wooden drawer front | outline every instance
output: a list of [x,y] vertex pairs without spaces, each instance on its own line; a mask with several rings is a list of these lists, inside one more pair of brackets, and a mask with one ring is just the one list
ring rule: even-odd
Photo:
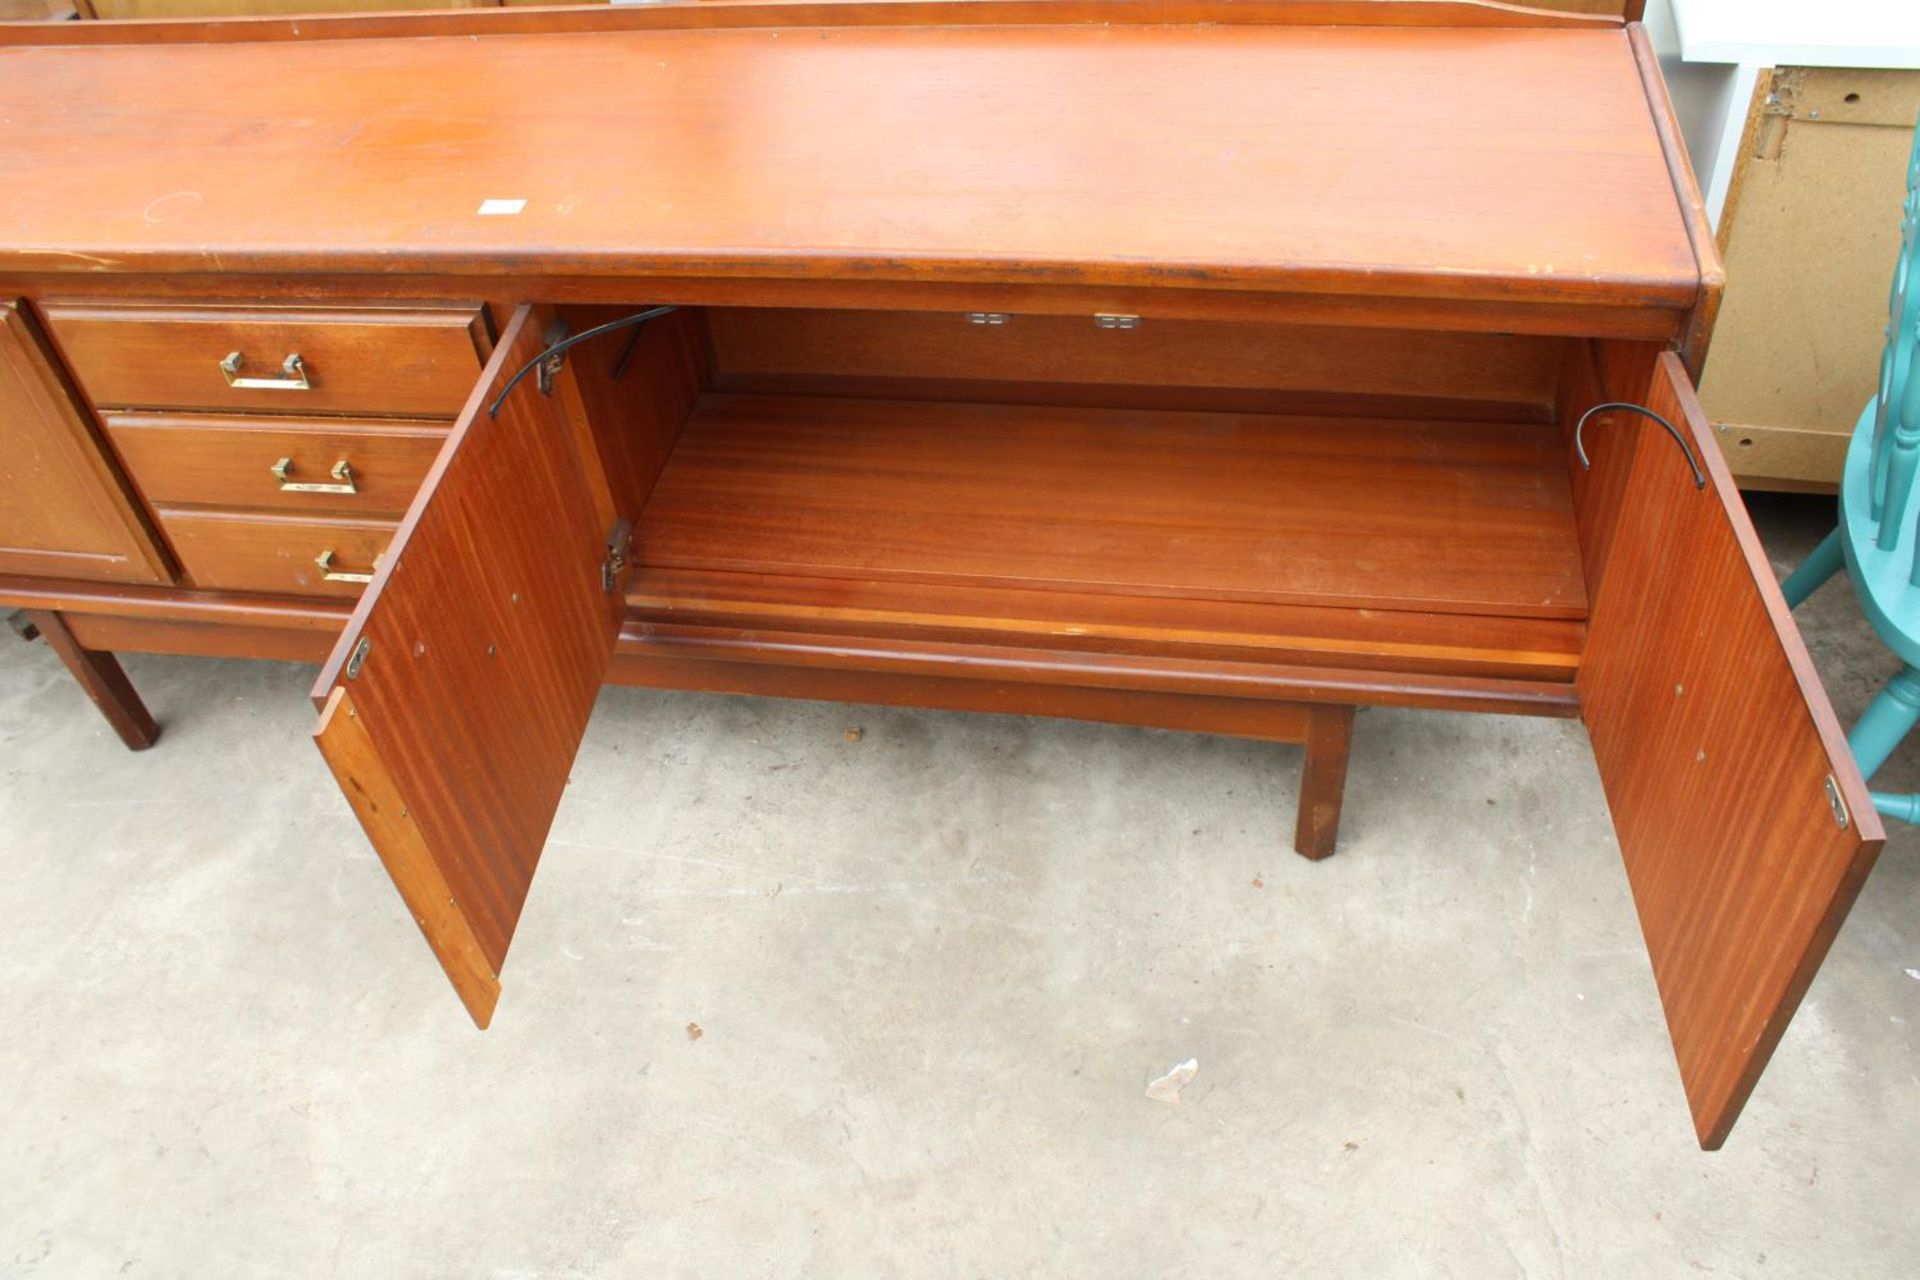
[[197,505],[396,517],[403,514],[444,442],[445,428],[415,420],[236,418],[113,413],[104,420],[118,455],[149,502],[158,506]]
[[[48,304],[44,309],[50,328],[84,391],[97,407],[305,413],[324,412],[452,418],[473,390],[485,341],[480,309],[474,306],[379,309],[236,308],[78,304]],[[239,352],[238,382],[269,385],[232,385],[222,362]],[[301,376],[289,376],[285,362],[298,354]]]
[[192,585],[201,588],[344,597],[357,597],[366,583],[325,576],[317,558],[330,551],[332,573],[369,575],[394,534],[396,523],[342,518],[299,518],[161,509],[158,517]]

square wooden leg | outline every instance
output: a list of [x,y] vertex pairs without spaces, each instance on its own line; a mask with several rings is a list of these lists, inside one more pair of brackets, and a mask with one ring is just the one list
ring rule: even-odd
[[143,750],[156,742],[161,732],[113,654],[84,648],[73,635],[61,615],[55,612],[28,610],[27,618],[60,658],[130,750]]
[[1297,816],[1295,848],[1302,856],[1315,860],[1329,856],[1335,848],[1342,805],[1355,707],[1343,705],[1314,705],[1309,709],[1305,743],[1305,758]]

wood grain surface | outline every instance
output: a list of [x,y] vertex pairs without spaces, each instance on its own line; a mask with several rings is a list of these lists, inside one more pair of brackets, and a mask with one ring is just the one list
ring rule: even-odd
[[887,638],[818,631],[786,631],[664,624],[629,620],[621,633],[619,653],[785,668],[793,696],[825,696],[803,692],[814,679],[821,688],[854,688],[869,674],[881,684],[895,677],[959,679],[989,682],[1316,704],[1391,705],[1445,710],[1567,717],[1579,714],[1573,687],[1562,681],[1529,680],[1256,661],[1236,662],[1158,654],[1064,650],[1031,646],[949,642],[929,637]]
[[[566,356],[571,376],[555,385],[581,447],[599,458],[607,489],[598,501],[607,526],[617,518],[636,523],[708,375],[704,312],[684,310],[656,318],[640,329],[617,330],[570,349]],[[633,305],[616,308],[567,308],[558,314],[570,333],[579,333],[635,312]]]
[[[87,397],[100,408],[161,408],[226,412],[339,413],[449,418],[464,404],[479,370],[486,339],[480,311],[473,305],[441,307],[180,307],[55,302],[44,307],[51,333]],[[281,379],[283,362],[290,354],[301,354],[310,385],[303,389],[230,387],[220,363],[236,350],[243,355],[243,376]]]
[[[599,526],[586,468],[599,460],[580,456],[559,397],[542,396],[529,378],[492,418],[482,404],[509,374],[542,350],[546,320],[522,307],[504,331],[493,359],[316,686],[315,701],[325,709],[315,738],[477,1024],[489,1022],[503,960],[622,621],[623,601],[601,583],[607,530]],[[369,647],[356,676],[346,673],[347,657],[363,642]],[[351,717],[340,713],[342,689]]]
[[60,577],[153,582],[171,580],[172,570],[121,473],[27,314],[18,304],[0,300],[0,572],[37,573]]
[[[404,419],[240,416],[109,412],[102,415],[107,434],[130,477],[149,503],[267,510],[285,513],[326,513],[398,518],[408,507],[447,436],[446,424]],[[294,482],[338,483],[331,473],[341,461],[349,465],[354,493],[299,492],[285,488],[272,469],[282,458],[290,461],[289,475]]]
[[[325,573],[370,574],[387,551],[397,526],[390,520],[334,516],[297,516],[190,509],[157,508],[155,516],[181,564],[188,583],[206,589],[358,598],[366,584],[327,577]],[[331,553],[328,571],[317,563],[322,553]]]
[[1533,336],[1195,321],[1150,321],[1133,330],[1099,329],[1088,316],[1014,314],[998,324],[979,324],[955,313],[745,308],[705,310],[714,348],[716,389],[1134,407],[1385,416],[1433,416],[1477,420],[1550,421],[1565,341]]
[[[1726,286],[1726,273],[1706,205],[1657,54],[1644,26],[1634,25],[1627,32],[1641,76],[1700,275],[1699,292],[1679,344],[1679,354],[1690,378],[1699,381]],[[1637,6],[1630,12],[1636,24],[1640,15]]]
[[[944,312],[955,316],[981,309],[1088,319],[1095,313],[1135,314],[1154,319],[1474,332],[1673,341],[1686,331],[1690,308],[1676,304],[1642,305],[1341,294],[1263,287],[1257,290],[1142,284],[999,283],[643,274],[586,275],[515,269],[510,277],[514,297],[536,297],[556,306],[663,304]],[[142,298],[204,304],[217,301],[252,305],[270,297],[290,303],[344,298],[434,302],[484,286],[473,274],[401,272],[368,275],[224,273],[212,270],[162,273],[11,271],[0,265],[0,292],[22,296],[117,302],[136,290]]]
[[628,587],[629,618],[636,621],[726,626],[749,630],[816,630],[881,638],[968,641],[1114,653],[1153,654],[1572,682],[1584,641],[1584,625],[1578,621],[1287,605],[1081,592],[663,568],[643,561]]
[[339,602],[296,597],[188,590],[170,586],[120,584],[6,574],[0,574],[0,605],[17,608],[58,610],[75,615],[94,615],[133,619],[157,619],[222,626],[258,625],[326,634],[329,647],[349,617],[351,607]]
[[1546,426],[1291,418],[800,397],[707,395],[685,428],[640,524],[641,556],[656,566],[1266,602],[1579,619],[1586,607],[1559,436]]
[[52,611],[30,610],[26,615],[129,750],[141,751],[155,744],[161,731],[113,654],[86,646],[70,629],[64,616]]
[[1343,802],[1355,710],[1351,705],[1315,705],[1309,713],[1305,737],[1305,757],[1296,817],[1295,851],[1314,861],[1334,853]]
[[[1627,36],[1603,21],[1594,29],[1261,26],[820,27],[795,40],[768,28],[358,40],[349,60],[329,41],[0,48],[0,162],[14,194],[0,200],[0,271],[519,273],[1170,287],[1686,308],[1698,300],[1700,273]],[[487,200],[526,201],[516,213],[482,214]]]
[[212,22],[155,20],[76,24],[72,29],[47,31],[48,24],[0,29],[0,46],[309,41],[440,35],[477,36],[552,32],[593,33],[734,28],[798,28],[855,26],[1102,25],[1225,24],[1232,25],[1434,27],[1531,30],[1558,29],[1604,30],[1620,26],[1593,9],[1598,0],[1567,0],[1543,7],[1513,5],[1500,0],[1171,0],[1146,4],[1136,0],[659,0],[633,7],[542,6],[506,12],[412,14],[383,12]]
[[800,669],[782,664],[688,656],[669,646],[653,645],[638,628],[625,633],[609,670],[609,683],[694,691],[1075,719],[1225,735],[1280,742],[1302,740],[1312,707],[1291,702],[1157,693],[996,679],[992,677]]
[[282,14],[311,15],[332,12],[371,12],[414,9],[450,9],[498,6],[502,0],[80,0],[89,18],[106,21],[208,17],[249,17]]
[[474,922],[474,898],[461,899],[468,885],[464,878],[449,879],[451,866],[444,847],[431,846],[405,795],[399,790],[388,755],[375,741],[345,685],[331,690],[322,708],[314,736],[353,811],[472,1019],[483,1030],[488,1026],[499,997],[501,955],[484,944]]
[[[1677,355],[1663,352],[1633,397],[1679,425],[1711,477],[1707,490],[1697,491],[1679,450],[1659,427],[1636,416],[1612,415],[1589,424],[1596,491],[1613,493],[1630,517],[1619,520],[1593,591],[1588,646],[1576,683],[1700,1142],[1710,1150],[1724,1142],[1876,857],[1885,833]],[[1842,821],[1828,795],[1829,779],[1845,812]]]
[[323,632],[231,621],[213,622],[179,621],[161,618],[77,614],[66,616],[73,634],[87,647],[110,652],[156,653],[186,656],[262,659],[319,665],[332,650],[339,628]]

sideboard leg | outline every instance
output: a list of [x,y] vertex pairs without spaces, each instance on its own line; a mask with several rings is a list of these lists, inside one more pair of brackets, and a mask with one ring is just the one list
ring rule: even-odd
[[1317,860],[1334,853],[1343,799],[1355,707],[1347,705],[1315,705],[1310,709],[1305,744],[1305,757],[1297,816],[1295,848],[1305,858]]
[[152,746],[161,732],[113,654],[85,648],[78,642],[58,612],[29,610],[26,616],[84,689],[129,749],[138,751]]

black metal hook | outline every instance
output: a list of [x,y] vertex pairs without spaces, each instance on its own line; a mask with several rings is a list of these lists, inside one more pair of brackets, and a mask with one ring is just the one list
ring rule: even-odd
[[1626,402],[1606,402],[1587,409],[1577,420],[1573,435],[1576,453],[1584,469],[1591,470],[1591,463],[1585,450],[1582,433],[1587,421],[1595,415],[1609,411],[1625,411],[1637,413],[1651,419],[1663,427],[1681,449],[1693,476],[1696,490],[1705,490],[1706,479],[1693,450],[1679,430],[1662,415],[1642,405]]
[[556,342],[544,350],[512,375],[487,410],[489,417],[495,417],[507,397],[524,378],[550,360],[577,345],[591,339],[625,327],[641,325],[679,309],[677,305],[664,305],[651,308],[589,329]]

